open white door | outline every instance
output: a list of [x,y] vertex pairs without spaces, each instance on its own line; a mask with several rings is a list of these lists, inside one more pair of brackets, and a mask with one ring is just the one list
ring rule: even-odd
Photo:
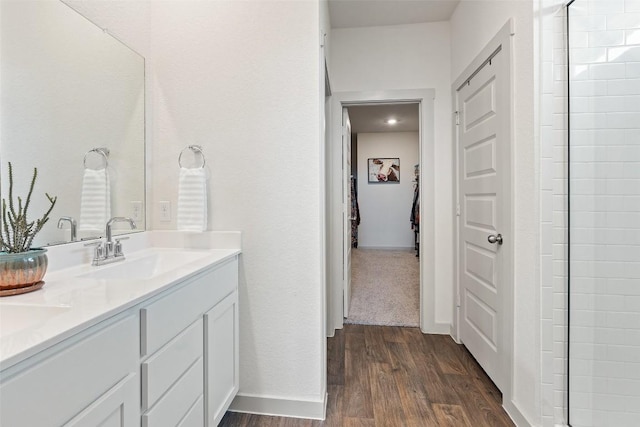
[[458,126],[458,171],[460,219],[459,261],[460,293],[460,336],[461,340],[501,391],[508,376],[504,368],[508,349],[505,345],[505,310],[504,295],[510,286],[509,275],[505,273],[507,258],[504,253],[513,249],[509,233],[510,179],[508,152],[510,142],[508,100],[510,96],[508,66],[503,52],[499,51],[484,64],[457,90]]
[[342,182],[343,192],[343,263],[344,303],[343,314],[344,318],[348,318],[351,295],[351,270],[352,224],[351,177],[351,125],[347,108],[343,108],[342,136],[343,154],[343,178]]

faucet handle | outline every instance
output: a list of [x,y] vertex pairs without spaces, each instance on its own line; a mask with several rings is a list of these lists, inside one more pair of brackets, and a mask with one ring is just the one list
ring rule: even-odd
[[121,240],[126,240],[130,238],[128,236],[126,237],[115,238],[114,253],[114,257],[119,257],[124,256],[122,248],[122,245]]
[[104,248],[102,244],[103,242],[99,240],[99,241],[90,242],[83,245],[86,247],[91,246],[95,246],[94,254],[94,258],[93,262],[96,263],[96,262],[104,257]]

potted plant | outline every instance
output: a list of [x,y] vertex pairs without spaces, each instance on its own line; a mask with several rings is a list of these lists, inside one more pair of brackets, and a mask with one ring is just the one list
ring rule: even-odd
[[47,222],[58,198],[45,193],[50,205],[48,209],[40,219],[30,221],[27,216],[32,195],[37,177],[37,168],[34,169],[27,197],[24,201],[19,195],[14,201],[13,190],[14,185],[12,163],[8,162],[9,186],[8,201],[2,198],[2,221],[0,233],[0,296],[15,295],[39,289],[44,285],[43,279],[48,263],[46,249],[31,247],[34,238]]

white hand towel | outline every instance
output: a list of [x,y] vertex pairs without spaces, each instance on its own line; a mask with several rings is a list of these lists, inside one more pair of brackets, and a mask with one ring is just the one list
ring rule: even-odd
[[107,168],[98,170],[85,168],[83,177],[81,197],[81,206],[79,230],[84,231],[97,231],[102,232],[105,228],[106,223],[111,217],[111,205],[110,182]]
[[188,231],[201,232],[207,230],[207,201],[206,172],[204,168],[181,168],[179,176],[179,187],[177,217],[177,229],[180,231]]

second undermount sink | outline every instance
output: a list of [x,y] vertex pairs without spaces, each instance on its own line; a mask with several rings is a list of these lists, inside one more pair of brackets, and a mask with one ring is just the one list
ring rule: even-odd
[[146,250],[139,254],[129,257],[124,261],[112,264],[102,267],[98,267],[94,270],[80,275],[77,277],[89,278],[99,280],[141,280],[150,279],[173,270],[177,269],[190,263],[202,259],[210,254],[206,251],[169,249],[155,249],[151,250]]

